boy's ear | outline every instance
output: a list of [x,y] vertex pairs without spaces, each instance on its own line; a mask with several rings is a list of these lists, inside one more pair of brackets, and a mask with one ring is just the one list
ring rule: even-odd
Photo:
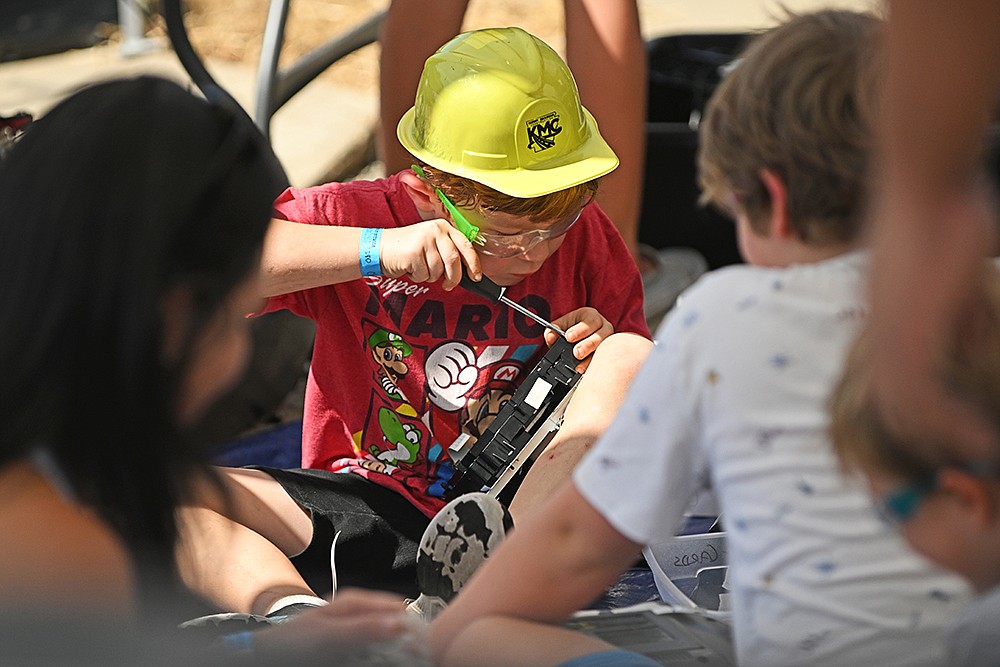
[[758,171],[758,176],[768,193],[770,202],[769,229],[771,235],[780,238],[795,238],[795,233],[788,219],[787,198],[787,189],[786,185],[779,175],[770,169],[765,168]]
[[990,528],[1000,521],[1000,509],[996,492],[997,482],[959,468],[949,467],[938,470],[936,486],[939,492],[947,493],[955,500],[960,503],[967,516],[980,528]]
[[428,215],[432,218],[444,217],[444,211],[443,206],[437,196],[435,188],[421,178],[411,170],[406,170],[400,173],[400,180],[405,192],[409,195],[419,213]]

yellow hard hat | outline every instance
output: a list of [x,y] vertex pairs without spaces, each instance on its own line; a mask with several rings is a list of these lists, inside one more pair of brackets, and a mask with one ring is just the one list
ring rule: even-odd
[[425,62],[413,107],[406,112],[397,126],[397,136],[404,147],[414,156],[437,169],[475,181],[514,197],[529,198],[556,192],[600,177],[616,168],[620,161],[599,133],[595,119],[580,103],[578,90],[568,66],[551,47],[518,27],[468,31],[450,40]]

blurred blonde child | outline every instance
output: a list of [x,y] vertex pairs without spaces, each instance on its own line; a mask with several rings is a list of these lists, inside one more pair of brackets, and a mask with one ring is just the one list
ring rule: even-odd
[[[832,398],[832,434],[837,453],[848,467],[863,470],[883,515],[918,552],[964,577],[981,596],[958,617],[948,639],[949,661],[952,665],[1000,665],[1000,467],[995,459],[972,459],[963,443],[935,441],[919,442],[897,438],[883,421],[877,408],[873,383],[871,331],[866,331],[852,352],[843,377]],[[955,321],[948,340],[942,380],[951,390],[995,421],[1000,420],[1000,275],[993,266],[985,271],[980,284],[979,310]]]

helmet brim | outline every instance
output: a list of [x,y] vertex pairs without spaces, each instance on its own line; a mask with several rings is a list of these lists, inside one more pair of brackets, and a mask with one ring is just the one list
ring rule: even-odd
[[595,119],[587,110],[583,109],[590,131],[589,139],[575,150],[561,157],[556,164],[542,168],[482,169],[457,162],[446,160],[425,150],[417,139],[415,129],[415,107],[411,107],[403,116],[397,127],[397,136],[404,148],[414,156],[430,166],[448,173],[475,181],[512,197],[529,198],[546,195],[594,180],[611,172],[619,165],[619,160],[611,148],[599,133]]

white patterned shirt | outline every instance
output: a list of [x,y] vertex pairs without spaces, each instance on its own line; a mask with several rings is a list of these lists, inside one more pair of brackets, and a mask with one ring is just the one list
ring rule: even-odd
[[965,584],[913,553],[892,529],[879,519],[860,479],[843,477],[829,443],[827,402],[848,350],[866,316],[865,284],[867,253],[851,253],[827,261],[775,269],[740,264],[709,273],[685,293],[657,332],[657,343],[639,373],[614,424],[573,473],[576,487],[624,536],[643,544],[655,543],[673,536],[692,497],[710,487],[718,497],[726,529],[735,646],[738,660],[745,665],[928,665],[944,663],[944,634],[949,622],[969,598]]

